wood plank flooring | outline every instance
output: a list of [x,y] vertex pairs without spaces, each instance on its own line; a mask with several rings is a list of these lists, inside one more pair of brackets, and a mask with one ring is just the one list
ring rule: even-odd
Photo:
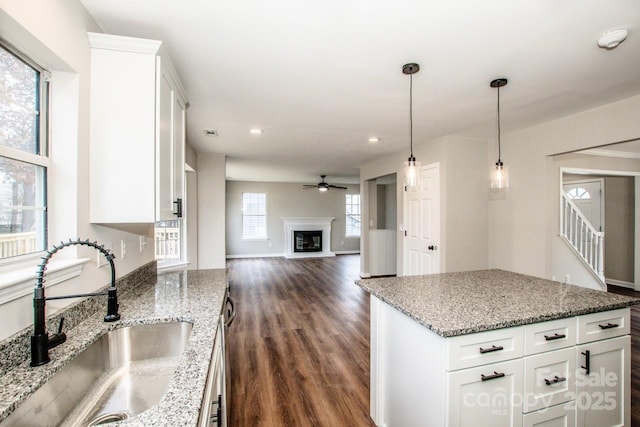
[[[231,385],[229,427],[286,426],[374,426],[369,416],[369,296],[352,282],[358,278],[359,255],[332,258],[289,260],[278,258],[232,260],[228,262],[232,297],[236,300],[237,316],[227,335],[231,367]],[[632,426],[640,426],[640,305],[631,308],[631,389]],[[609,286],[610,291],[640,298],[640,292]]]
[[353,283],[359,275],[359,256],[344,255],[333,258],[313,258],[301,260],[287,260],[282,258],[229,260],[228,264],[232,298],[236,301],[237,316],[227,333],[231,368],[230,427],[279,426],[374,426],[369,416],[369,296]]

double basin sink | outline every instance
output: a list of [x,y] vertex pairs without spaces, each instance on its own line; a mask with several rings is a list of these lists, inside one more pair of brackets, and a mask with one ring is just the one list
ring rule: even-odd
[[54,375],[2,422],[2,426],[92,426],[121,421],[134,417],[156,404],[164,394],[184,352],[193,324],[188,322],[171,322],[167,323],[128,326],[113,330],[105,334],[76,356],[73,360]]

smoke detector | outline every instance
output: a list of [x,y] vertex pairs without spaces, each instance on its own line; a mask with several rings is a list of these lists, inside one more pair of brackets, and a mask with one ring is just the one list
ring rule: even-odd
[[598,46],[605,49],[609,50],[615,48],[626,39],[629,33],[628,29],[619,29],[617,30],[611,30],[604,33],[598,40]]

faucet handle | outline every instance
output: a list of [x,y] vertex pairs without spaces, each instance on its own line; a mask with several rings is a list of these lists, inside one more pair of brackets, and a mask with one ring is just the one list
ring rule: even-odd
[[64,319],[65,319],[63,315],[60,319],[59,325],[58,327],[57,334],[61,334],[63,329]]

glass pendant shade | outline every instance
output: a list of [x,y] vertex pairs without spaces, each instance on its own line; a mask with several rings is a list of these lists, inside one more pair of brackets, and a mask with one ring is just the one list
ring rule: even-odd
[[490,175],[490,185],[491,189],[499,189],[508,188],[509,186],[508,168],[500,161],[491,168]]
[[411,156],[405,164],[405,179],[406,185],[410,187],[414,187],[418,185],[420,178],[419,176],[420,172],[420,162],[416,161],[415,157]]

